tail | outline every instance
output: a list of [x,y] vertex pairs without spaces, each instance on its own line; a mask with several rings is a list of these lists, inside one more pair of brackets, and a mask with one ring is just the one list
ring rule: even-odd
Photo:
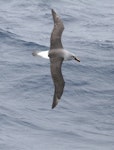
[[49,59],[48,55],[48,51],[50,50],[45,50],[47,51],[41,51],[39,52],[35,51],[31,54],[34,56],[39,56],[46,59]]
[[38,54],[39,53],[35,51],[31,54],[34,56],[37,56]]

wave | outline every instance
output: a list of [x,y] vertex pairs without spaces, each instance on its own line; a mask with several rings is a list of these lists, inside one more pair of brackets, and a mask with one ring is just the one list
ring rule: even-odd
[[2,44],[15,46],[15,45],[19,46],[20,44],[20,48],[22,45],[22,47],[26,47],[28,50],[32,48],[33,49],[37,49],[37,48],[41,50],[45,50],[48,49],[46,46],[38,44],[34,42],[32,42],[26,41],[21,39],[21,37],[11,32],[0,29],[0,43]]

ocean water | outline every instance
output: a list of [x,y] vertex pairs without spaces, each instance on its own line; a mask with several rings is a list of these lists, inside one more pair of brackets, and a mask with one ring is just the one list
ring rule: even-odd
[[[58,0],[60,1],[46,0],[1,0],[0,3],[0,150],[114,150],[114,0],[102,0],[98,1],[94,0]],[[64,92],[60,102],[54,110],[51,109],[54,89],[50,73],[50,65],[49,60],[31,56],[34,50],[40,51],[49,50],[50,35],[53,27],[53,22],[51,12],[52,7],[61,17],[64,23],[65,28],[62,41],[65,48],[74,53],[80,58],[81,62],[79,63],[74,61],[64,62],[62,70],[66,83]]]

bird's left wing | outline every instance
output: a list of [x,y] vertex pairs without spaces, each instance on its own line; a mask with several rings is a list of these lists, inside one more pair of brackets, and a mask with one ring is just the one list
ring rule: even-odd
[[54,26],[53,30],[51,34],[50,43],[50,51],[52,49],[56,49],[63,48],[63,46],[61,40],[62,33],[64,29],[64,26],[62,20],[60,18],[52,8],[52,13],[54,24]]

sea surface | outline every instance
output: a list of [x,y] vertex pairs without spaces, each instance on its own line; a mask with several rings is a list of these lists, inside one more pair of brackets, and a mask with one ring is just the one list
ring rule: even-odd
[[[0,0],[0,150],[114,150],[114,0],[50,0]],[[60,102],[55,109],[51,110],[54,88],[50,73],[50,64],[49,60],[38,57],[32,57],[32,51],[44,51],[49,49],[50,45],[50,36],[53,26],[53,22],[51,12],[52,7],[61,17],[64,23],[65,29],[62,38],[64,48],[76,54],[77,57],[80,58],[80,63],[74,61],[64,62],[62,68],[63,75],[66,83],[63,95]]]

